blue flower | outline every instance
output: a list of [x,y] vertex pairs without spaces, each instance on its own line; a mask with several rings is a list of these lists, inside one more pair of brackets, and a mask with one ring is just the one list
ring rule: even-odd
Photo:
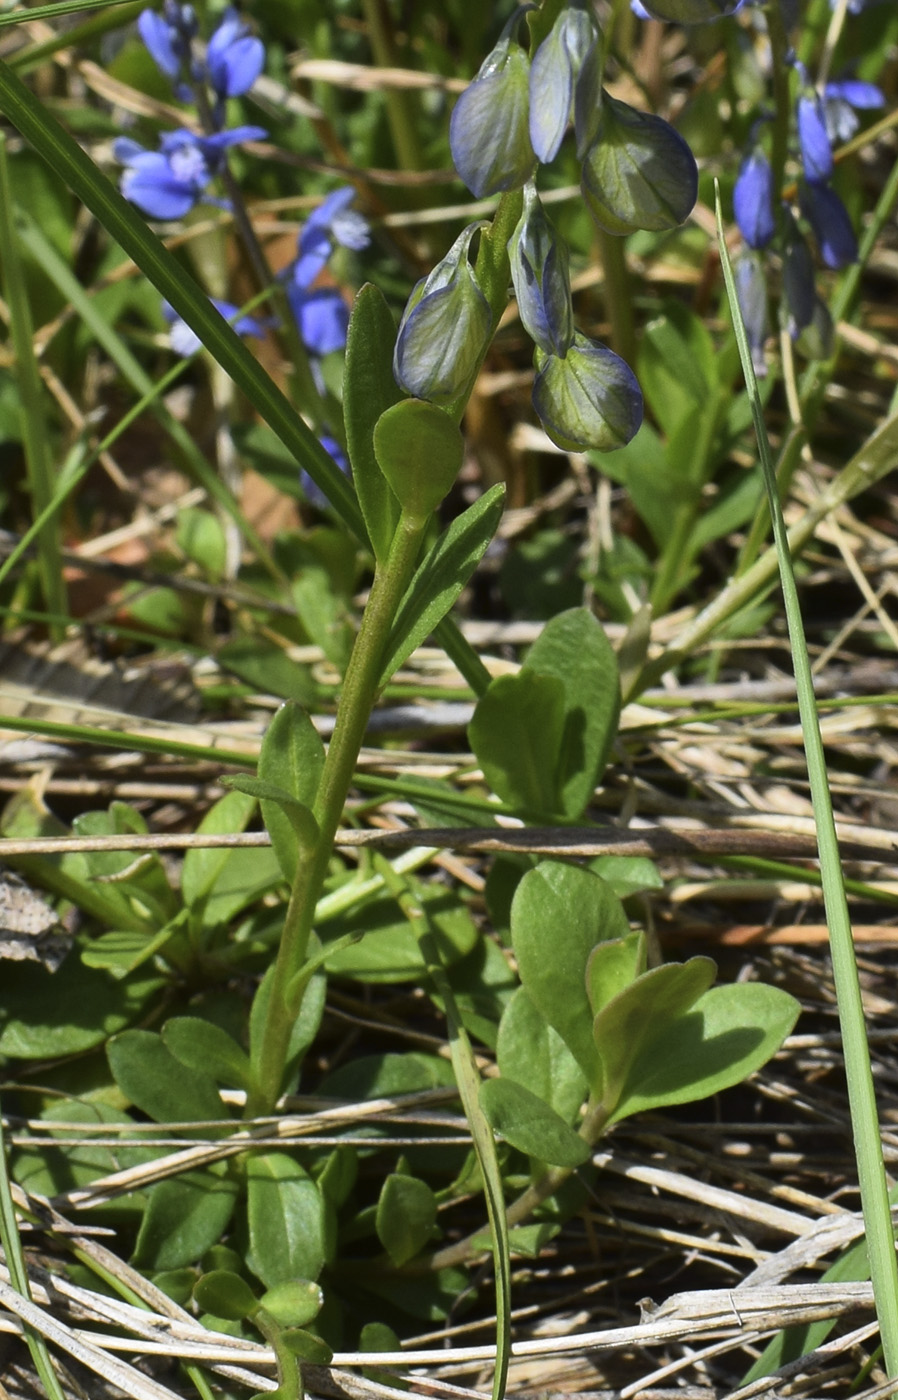
[[856,261],[858,256],[858,245],[849,215],[839,195],[829,185],[816,183],[802,186],[800,193],[800,204],[802,212],[810,224],[819,247],[822,259],[827,266],[834,269],[842,268]]
[[410,395],[440,405],[451,404],[469,390],[488,343],[492,322],[490,307],[478,283],[468,256],[470,243],[482,224],[474,223],[464,230],[447,254],[425,279],[421,279],[413,290],[401,319],[394,352],[393,373],[397,383]]
[[[202,344],[199,337],[165,300],[162,304],[162,314],[170,325],[169,342],[172,350],[186,358],[199,350]],[[231,323],[238,334],[260,338],[264,336],[267,323],[248,315],[240,315],[238,307],[226,301],[210,298],[212,304],[223,318]]]
[[219,98],[238,97],[249,91],[261,72],[265,62],[265,51],[261,40],[250,35],[248,27],[239,19],[236,9],[229,7],[207,43],[206,58],[209,80]]
[[152,10],[145,10],[138,16],[137,27],[145,46],[162,73],[172,81],[176,81],[190,57],[190,38],[196,31],[196,22],[192,6],[166,6],[165,17]]
[[210,202],[204,191],[222,166],[227,147],[247,141],[263,138],[267,133],[260,127],[244,126],[205,137],[183,128],[167,133],[161,138],[159,151],[148,151],[130,138],[119,138],[113,148],[116,159],[127,167],[121,179],[121,193],[150,217],[166,221],[184,217],[200,200]]
[[349,310],[341,294],[335,287],[324,287],[310,291],[292,282],[287,285],[287,295],[305,347],[311,354],[320,357],[345,348],[349,321]]
[[564,356],[570,347],[574,334],[567,246],[556,234],[539,201],[535,186],[531,181],[525,188],[523,214],[508,245],[512,277],[521,320],[527,332],[537,345],[547,353]]
[[878,87],[871,83],[849,78],[826,83],[823,94],[824,119],[828,136],[831,142],[846,142],[854,135],[860,124],[856,112],[881,108],[885,103],[884,95]]
[[322,270],[333,253],[335,243],[355,251],[360,251],[369,245],[370,239],[369,225],[364,216],[348,207],[356,196],[352,187],[341,187],[333,192],[312,212],[300,232],[298,240],[298,257],[293,266],[293,279],[299,287],[308,287]]
[[798,96],[796,116],[801,157],[806,179],[813,182],[820,182],[828,180],[833,170],[833,158],[822,101],[810,82],[806,69],[797,61],[795,66],[799,73],[802,86]]
[[532,176],[536,161],[529,134],[529,95],[530,59],[520,45],[503,35],[480,69],[477,76],[459,97],[450,120],[450,146],[454,164],[462,180],[477,198],[521,187]]
[[770,164],[765,154],[759,147],[755,147],[742,164],[733,192],[734,216],[743,238],[750,248],[759,249],[767,245],[773,237],[775,230],[775,222],[773,200],[773,176]]

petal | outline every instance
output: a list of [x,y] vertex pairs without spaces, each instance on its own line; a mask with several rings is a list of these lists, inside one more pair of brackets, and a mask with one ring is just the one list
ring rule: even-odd
[[802,161],[805,175],[809,181],[826,181],[834,170],[832,152],[826,129],[825,118],[821,102],[812,90],[807,90],[799,96],[797,108],[797,122]]
[[181,58],[177,50],[178,38],[177,32],[159,15],[151,10],[145,10],[138,16],[137,23],[138,31],[143,42],[157,66],[168,78],[177,78],[181,68]]
[[478,76],[459,97],[450,120],[450,146],[454,163],[460,177],[477,198],[520,187],[530,178],[536,163],[529,135],[529,58],[518,44],[503,39],[495,48]]
[[871,110],[885,106],[885,96],[875,84],[851,78],[828,82],[824,90],[824,99],[831,97],[840,98],[857,110]]
[[331,287],[308,292],[295,287],[288,289],[288,297],[296,317],[303,343],[312,354],[322,356],[345,347],[349,321],[349,311],[340,293]]
[[770,242],[775,232],[775,224],[773,204],[773,179],[771,166],[763,152],[756,148],[743,163],[733,191],[734,216],[744,240],[751,248],[760,249]]
[[577,332],[571,351],[563,358],[536,351],[537,374],[532,395],[533,404],[549,437],[560,446],[569,450],[594,449],[604,451],[619,449],[632,439],[641,424],[643,412],[642,394],[635,376],[627,363],[606,347]]
[[122,194],[150,217],[162,220],[171,220],[183,217],[194,207],[200,192],[195,186],[177,178],[165,156],[160,153],[147,152],[144,157],[129,167],[122,176],[121,187]]
[[645,0],[639,7],[646,12],[645,17],[659,19],[682,24],[704,23],[734,14],[747,0]]
[[207,49],[207,62],[211,84],[219,96],[225,98],[241,96],[250,90],[263,69],[265,61],[265,49],[260,39],[247,35],[237,39],[219,54],[212,55]]

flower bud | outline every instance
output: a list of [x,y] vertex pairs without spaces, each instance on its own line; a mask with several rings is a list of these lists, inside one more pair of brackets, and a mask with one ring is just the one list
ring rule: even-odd
[[393,372],[397,382],[409,395],[442,405],[450,404],[469,390],[488,343],[492,318],[490,308],[468,259],[469,246],[474,235],[484,224],[476,222],[465,229],[444,258],[413,290],[400,324],[394,353]]
[[856,261],[858,256],[858,244],[848,213],[838,194],[826,184],[805,184],[800,191],[800,206],[803,214],[810,224],[819,247],[822,259],[827,266],[834,269],[842,268]]
[[530,60],[519,44],[503,36],[483,64],[477,76],[459,97],[450,120],[450,147],[454,163],[460,177],[477,198],[521,187],[532,175],[536,161],[530,141],[528,120]]
[[772,240],[775,230],[775,223],[773,203],[773,178],[770,163],[762,150],[757,146],[743,162],[734,187],[733,196],[734,217],[744,240],[751,249],[762,249]]
[[787,330],[794,341],[810,323],[814,312],[815,294],[813,261],[809,250],[793,219],[789,215],[785,245],[783,251],[782,288],[782,308],[785,314]]
[[802,84],[797,103],[796,118],[802,163],[806,179],[810,181],[821,182],[828,180],[832,173],[834,165],[823,105],[803,65],[796,63]]
[[666,121],[654,115],[638,111],[604,93],[595,139],[585,155],[580,185],[586,202],[598,226],[611,234],[626,235],[640,229],[658,231],[673,228],[685,221],[696,202],[698,183],[697,165],[688,144]]
[[636,433],[642,421],[643,407],[642,394],[633,371],[622,359],[606,347],[576,331],[573,343],[565,358],[547,354],[536,348],[537,373],[532,396],[533,405],[549,437],[561,448],[578,451],[591,448],[601,451],[615,450],[626,445]]
[[567,246],[556,234],[542,207],[534,185],[525,186],[523,214],[508,245],[512,277],[521,321],[533,341],[548,354],[565,356],[572,342],[574,333]]
[[554,159],[560,146],[571,114],[575,84],[585,57],[596,40],[596,30],[589,14],[577,8],[565,7],[557,17],[548,35],[539,46],[532,60],[529,87],[530,110],[529,117],[530,140],[534,151],[540,161],[547,163]]

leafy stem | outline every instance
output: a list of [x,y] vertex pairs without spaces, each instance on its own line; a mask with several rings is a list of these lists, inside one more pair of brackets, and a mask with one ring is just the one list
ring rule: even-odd
[[382,565],[377,565],[371,591],[346,673],[333,735],[330,741],[313,813],[319,830],[313,843],[302,846],[276,961],[272,997],[259,1051],[256,1092],[247,1096],[246,1117],[271,1112],[281,1092],[291,1032],[300,1008],[304,986],[296,981],[306,960],[313,919],[369,717],[379,689],[382,662],[392,623],[415,566],[428,519],[402,511],[389,552]]

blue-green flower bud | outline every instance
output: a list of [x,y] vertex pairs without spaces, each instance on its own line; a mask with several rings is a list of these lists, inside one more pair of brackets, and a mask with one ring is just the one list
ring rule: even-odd
[[537,50],[532,61],[530,75],[530,104],[529,127],[531,144],[539,160],[546,164],[555,158],[571,115],[575,85],[585,57],[596,40],[596,30],[591,17],[585,10],[566,6],[558,16],[549,33]]
[[530,60],[523,48],[509,37],[503,36],[483,64],[477,76],[459,97],[450,120],[450,147],[456,170],[473,194],[479,198],[520,187],[532,176],[536,162],[528,132]]
[[447,406],[469,390],[485,352],[491,329],[491,310],[468,259],[469,246],[475,233],[485,224],[481,221],[466,228],[440,263],[414,288],[401,320],[394,351],[393,372],[397,383],[411,396]]
[[579,451],[589,448],[607,452],[625,446],[636,433],[642,421],[643,399],[636,377],[626,362],[606,347],[576,331],[573,344],[564,358],[536,351],[537,374],[532,395],[533,405],[549,437],[562,449]]
[[525,186],[523,214],[508,245],[512,277],[521,320],[527,332],[539,348],[549,354],[564,356],[570,347],[574,335],[567,245],[557,235],[542,207],[534,184]]
[[624,236],[640,229],[658,231],[676,227],[688,217],[697,198],[698,176],[695,160],[685,140],[662,118],[638,111],[604,93],[601,100],[595,138],[586,153],[582,169],[581,189],[596,223],[608,233]]

